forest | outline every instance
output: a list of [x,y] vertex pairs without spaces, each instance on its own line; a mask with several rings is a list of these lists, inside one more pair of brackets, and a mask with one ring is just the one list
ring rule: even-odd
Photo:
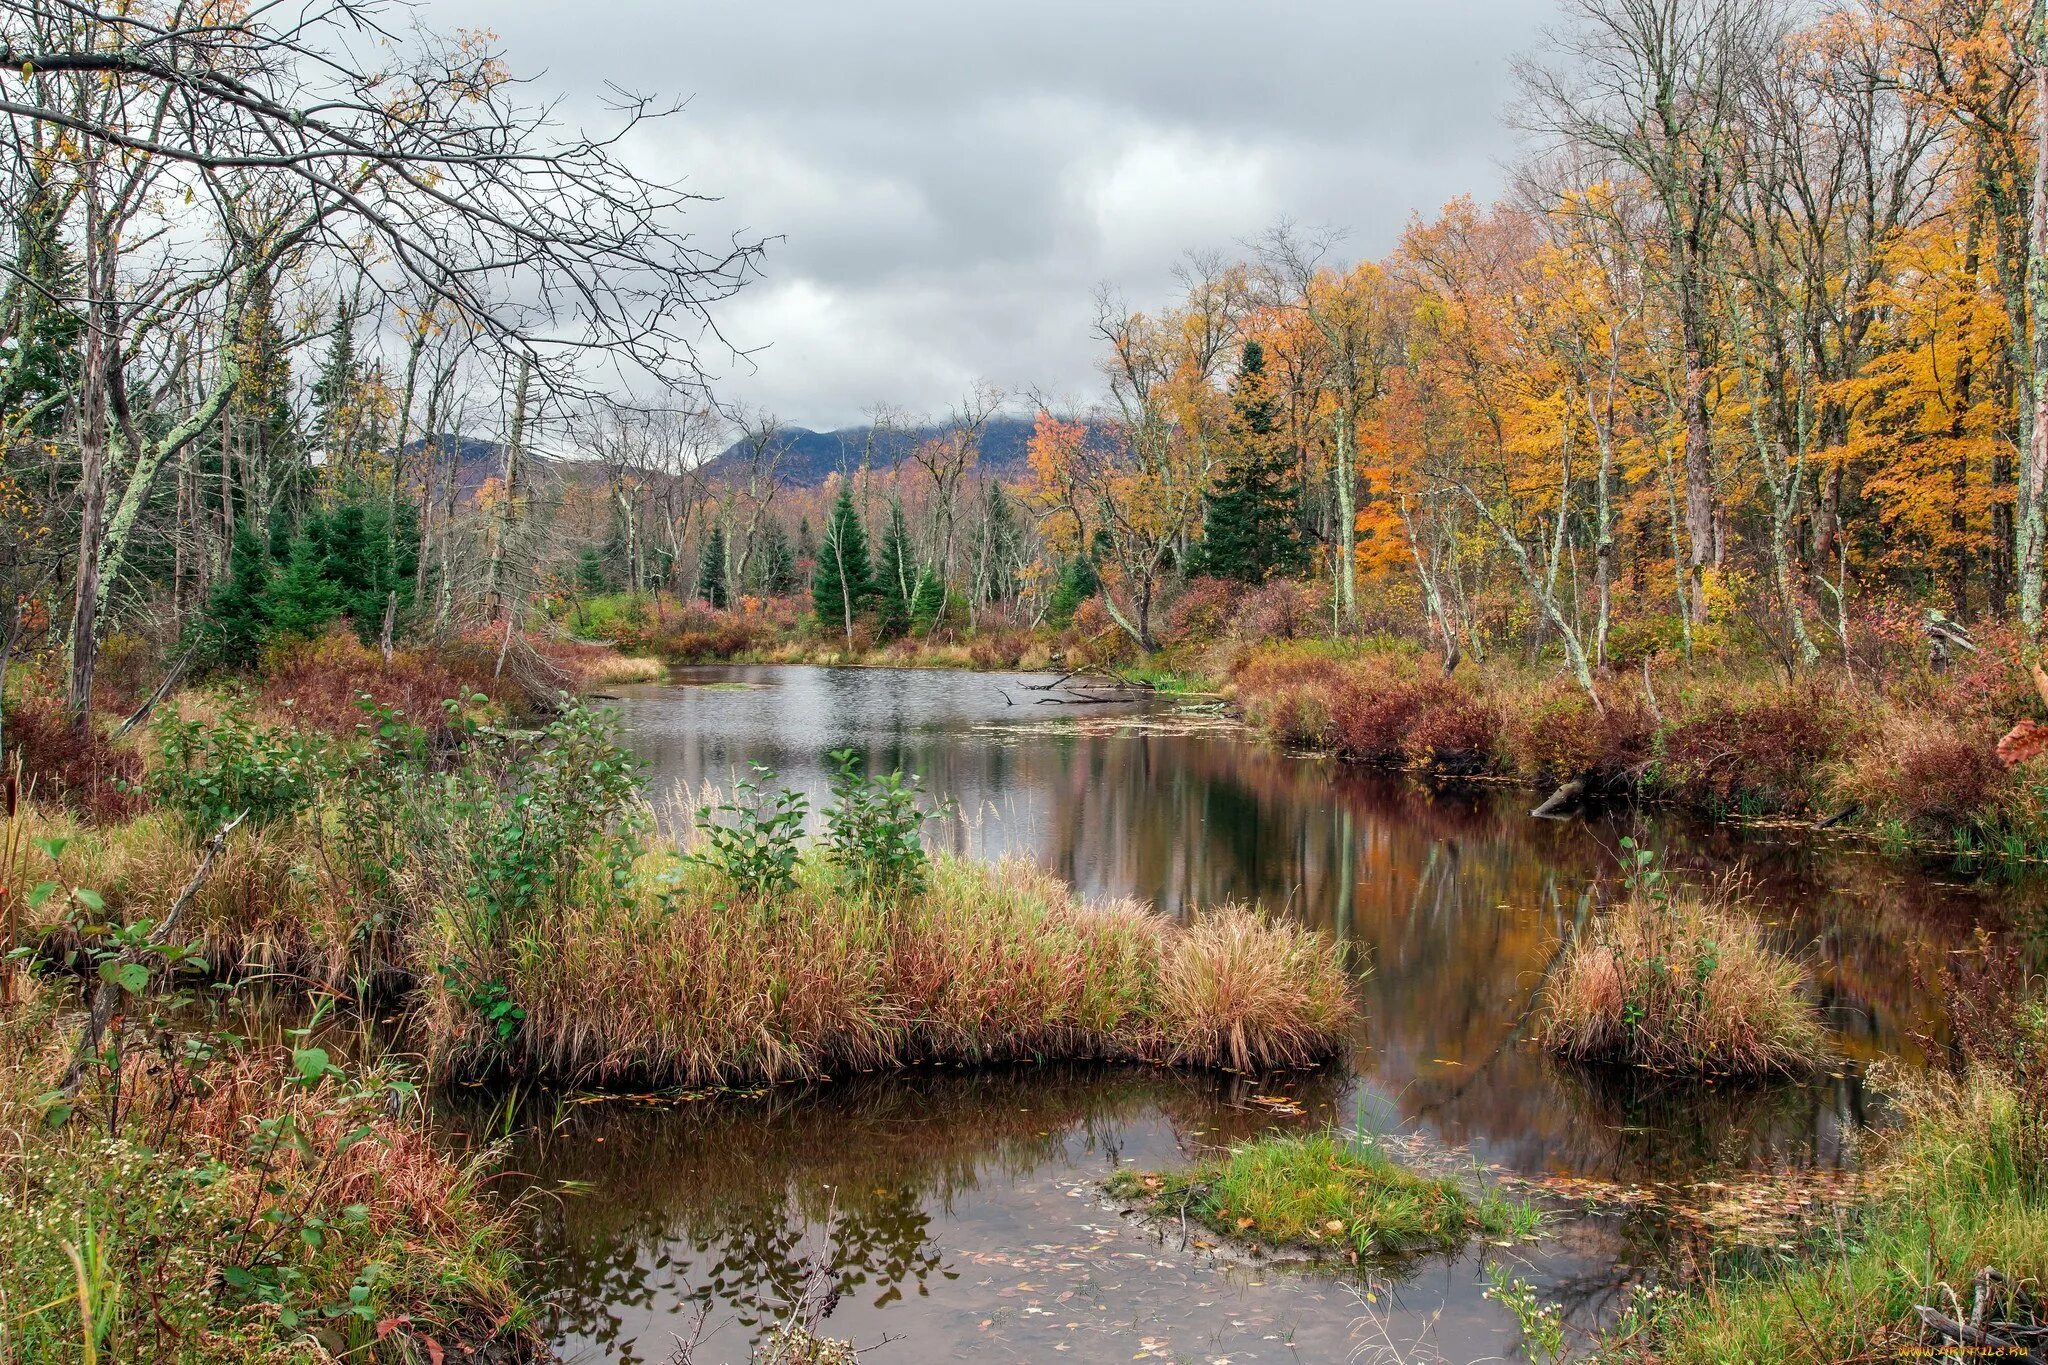
[[[1608,864],[1544,847],[1576,897],[1505,1040],[1598,1107],[1716,1112],[1697,1085],[1755,1095],[1906,1072],[1812,1236],[1635,1260],[1596,1303],[1500,1256],[1469,1278],[1520,1359],[1834,1361],[2048,1355],[2048,1003],[2035,872],[2048,838],[2048,0],[1566,0],[1502,99],[1522,151],[1497,194],[1420,210],[1373,256],[1342,225],[1280,221],[1240,241],[1187,243],[1165,296],[1103,282],[1069,341],[1094,364],[1090,392],[984,379],[931,413],[878,393],[862,424],[825,437],[735,399],[715,376],[745,366],[721,319],[777,268],[773,237],[696,230],[715,189],[655,176],[632,151],[689,115],[684,99],[612,91],[609,126],[581,131],[493,36],[384,0],[0,0],[0,800],[0,1361],[550,1359],[567,1338],[530,1246],[554,1191],[501,1191],[533,1106],[642,1094],[709,1107],[854,1072],[1086,1065],[1249,1084],[1279,1128],[1140,1157],[1089,1187],[1186,1253],[1190,1231],[1354,1269],[1554,1239],[1574,1211],[1474,1160],[1415,1161],[1333,1099],[1314,1117],[1269,1093],[1362,1051],[1400,956],[1242,890],[1154,914],[1144,887],[972,852],[897,749],[832,748],[809,795],[754,764],[669,813],[645,781],[634,707],[671,684],[683,716],[797,669],[947,671],[1094,744],[1096,715],[1327,768],[1247,785],[1249,808],[1299,787],[1433,835],[1429,877],[1490,799],[1590,830]],[[1938,1023],[1908,1030],[1843,984],[1870,924],[1789,938],[1809,906],[1765,914],[1745,839],[1783,836],[1924,878],[1941,903],[1893,944]],[[830,1258],[780,1268],[745,1346],[761,1362],[892,1359],[838,1338]],[[1193,823],[1217,864],[1259,861]],[[1357,782],[1406,792],[1387,817]]]

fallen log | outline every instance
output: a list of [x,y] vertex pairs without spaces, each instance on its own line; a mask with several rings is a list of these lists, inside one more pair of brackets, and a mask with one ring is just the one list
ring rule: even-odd
[[1562,784],[1537,807],[1530,812],[1532,816],[1538,818],[1560,818],[1560,813],[1575,803],[1585,794],[1584,780],[1575,778]]

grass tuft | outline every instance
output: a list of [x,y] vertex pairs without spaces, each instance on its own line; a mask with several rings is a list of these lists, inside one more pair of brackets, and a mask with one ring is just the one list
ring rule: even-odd
[[1178,1173],[1118,1172],[1107,1183],[1108,1192],[1157,1218],[1185,1218],[1229,1240],[1275,1250],[1372,1258],[1460,1248],[1475,1232],[1494,1239],[1533,1236],[1541,1218],[1533,1208],[1491,1192],[1476,1203],[1455,1180],[1421,1175],[1393,1163],[1370,1137],[1334,1131],[1302,1136],[1267,1136]]
[[1541,1042],[1553,1053],[1573,1060],[1637,1066],[1659,1071],[1744,1076],[1807,1073],[1829,1057],[1828,1039],[1817,1011],[1807,997],[1805,975],[1798,963],[1769,945],[1759,927],[1725,903],[1683,890],[1668,898],[1638,892],[1569,942],[1542,1001]]

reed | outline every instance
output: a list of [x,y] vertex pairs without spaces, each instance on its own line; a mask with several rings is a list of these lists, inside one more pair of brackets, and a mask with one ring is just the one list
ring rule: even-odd
[[1804,972],[1796,961],[1772,947],[1756,923],[1737,912],[1725,896],[1708,896],[1689,889],[1659,895],[1641,888],[1570,941],[1541,1002],[1540,1040],[1553,1054],[1580,1061],[1632,1065],[1660,1071],[1752,1076],[1805,1073],[1829,1056],[1825,1029],[1807,996]]

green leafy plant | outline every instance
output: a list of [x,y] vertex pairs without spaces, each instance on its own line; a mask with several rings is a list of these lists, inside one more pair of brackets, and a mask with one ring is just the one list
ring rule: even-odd
[[831,782],[834,801],[825,813],[827,857],[850,886],[863,892],[888,896],[916,894],[925,887],[929,861],[920,837],[921,826],[936,815],[918,805],[920,793],[914,779],[906,780],[900,771],[871,777],[862,774],[858,752],[843,748],[828,755],[835,769]]
[[246,810],[246,823],[255,828],[293,815],[311,802],[332,761],[326,741],[286,729],[251,725],[236,707],[216,721],[188,720],[169,713],[155,725],[162,759],[144,782],[154,800],[177,813],[193,832],[209,832]]
[[729,883],[741,897],[759,902],[795,890],[803,827],[810,808],[807,798],[792,789],[767,790],[776,775],[763,765],[753,764],[754,779],[737,782],[731,800],[700,810],[695,821],[700,846],[690,854],[691,860],[708,868]]

